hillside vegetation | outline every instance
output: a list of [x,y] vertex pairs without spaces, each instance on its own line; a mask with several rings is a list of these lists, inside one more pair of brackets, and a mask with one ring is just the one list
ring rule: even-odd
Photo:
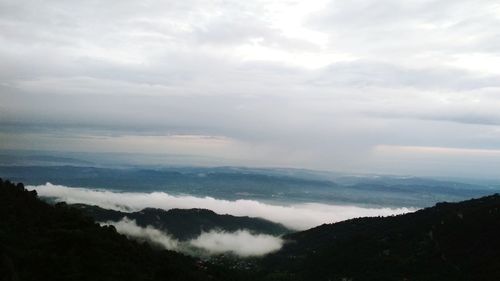
[[68,207],[64,204],[50,205],[38,199],[35,191],[27,192],[22,184],[14,184],[0,179],[0,280],[110,280],[217,280],[234,279],[218,275],[217,270],[191,258],[175,252],[154,250],[147,245],[128,240],[125,236],[118,234],[113,227],[102,227],[76,209]]
[[229,232],[234,232],[238,230],[244,229],[254,233],[273,235],[283,235],[291,232],[291,230],[282,225],[264,219],[258,218],[232,216],[227,214],[221,215],[206,209],[175,209],[167,210],[151,208],[147,208],[137,212],[124,212],[106,209],[101,208],[97,206],[91,206],[83,204],[72,204],[71,207],[79,209],[85,214],[90,216],[99,222],[118,221],[126,217],[137,222],[140,227],[152,226],[167,233],[180,240],[185,240],[194,239],[204,232],[208,232],[212,230],[217,230]]
[[376,218],[359,218],[333,224],[324,225],[305,231],[284,236],[289,241],[279,252],[270,255],[262,261],[263,275],[270,279],[291,280],[500,280],[500,195],[496,195],[455,203],[440,203],[435,206],[412,213],[392,217]]

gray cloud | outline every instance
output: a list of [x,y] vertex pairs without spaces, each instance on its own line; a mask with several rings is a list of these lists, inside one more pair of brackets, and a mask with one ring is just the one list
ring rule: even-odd
[[[243,165],[272,165],[361,171],[380,170],[394,174],[400,166],[373,159],[373,153],[379,145],[432,146],[474,149],[500,149],[499,143],[492,141],[498,130],[500,42],[497,29],[500,10],[496,1],[440,0],[424,1],[311,1],[306,3],[285,1],[256,1],[242,3],[218,1],[150,1],[143,3],[128,1],[105,3],[90,1],[3,1],[0,6],[0,132],[9,136],[0,145],[4,149],[54,149],[89,151],[133,151],[147,153],[205,153],[212,157],[233,158],[232,163]],[[187,148],[161,144],[163,139],[180,134],[229,140],[218,149],[206,150],[206,142]],[[481,172],[489,166],[480,159],[470,170]],[[437,155],[436,162],[428,164],[428,173],[443,167]],[[463,171],[443,171],[455,176]],[[136,145],[129,142],[135,136]]]
[[334,44],[342,48],[356,48],[356,51],[383,54],[382,59],[390,59],[386,56],[392,53],[395,59],[401,59],[396,55],[403,54],[414,56],[424,53],[432,53],[442,56],[464,52],[479,52],[484,51],[498,53],[498,49],[490,48],[498,44],[498,30],[494,27],[499,24],[498,9],[498,3],[494,1],[453,1],[443,0],[421,1],[407,1],[403,2],[395,0],[376,1],[366,0],[346,1],[331,1],[321,13],[311,18],[310,24],[316,28],[330,32],[335,39]]
[[336,87],[340,86],[349,87],[361,87],[368,88],[372,87],[387,88],[414,88],[422,90],[463,91],[468,91],[486,88],[496,88],[500,87],[500,76],[493,75],[489,76],[480,75],[465,71],[452,68],[439,67],[427,68],[415,68],[400,66],[388,63],[361,61],[341,63],[334,64],[325,69],[323,73],[309,81],[315,85],[327,87]]

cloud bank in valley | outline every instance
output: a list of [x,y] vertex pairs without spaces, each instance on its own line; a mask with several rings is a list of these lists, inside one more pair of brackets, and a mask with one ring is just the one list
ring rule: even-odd
[[169,250],[177,250],[179,246],[179,241],[171,236],[151,226],[143,227],[137,225],[135,220],[131,220],[125,217],[123,219],[117,222],[113,221],[107,221],[101,225],[111,225],[115,227],[118,232],[127,236],[130,237],[141,240],[145,240],[161,246]]
[[330,205],[315,203],[309,203],[285,205],[276,205],[250,200],[237,200],[233,201],[217,199],[210,197],[198,197],[186,195],[182,196],[174,196],[163,192],[141,193],[119,192],[81,188],[74,188],[48,183],[40,186],[26,186],[31,190],[36,190],[40,196],[52,197],[68,203],[81,203],[95,205],[105,208],[126,211],[138,211],[147,207],[166,209],[179,208],[183,209],[196,208],[202,208],[209,209],[219,214],[228,214],[239,216],[259,217],[282,224],[292,229],[303,230],[326,223],[332,223],[357,217],[374,216],[385,216],[405,213],[416,210],[411,208],[367,208],[356,206]]
[[142,227],[138,225],[135,220],[131,220],[125,217],[119,221],[108,221],[100,224],[114,226],[118,232],[125,235],[129,238],[146,241],[160,246],[168,250],[178,251],[193,255],[198,254],[200,248],[204,254],[214,255],[213,254],[231,253],[241,257],[260,256],[279,250],[283,244],[283,240],[279,237],[262,234],[255,234],[251,233],[247,230],[240,230],[233,232],[229,232],[213,230],[201,233],[197,238],[187,241],[180,241],[168,234],[151,226]]
[[278,250],[283,246],[283,241],[281,238],[269,235],[261,234],[253,234],[245,230],[239,230],[233,233],[213,230],[212,231],[203,233],[198,237],[190,241],[190,244],[194,246],[208,251],[212,253],[219,253],[230,252],[240,256],[258,256],[267,254]]

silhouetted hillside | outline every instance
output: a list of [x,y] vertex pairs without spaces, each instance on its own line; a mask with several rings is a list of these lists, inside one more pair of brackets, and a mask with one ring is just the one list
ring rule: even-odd
[[245,229],[255,233],[275,235],[280,235],[292,232],[282,225],[259,218],[242,217],[238,217],[230,215],[220,215],[210,210],[204,209],[172,209],[167,211],[160,209],[147,208],[137,212],[129,213],[105,209],[95,206],[91,206],[83,204],[75,204],[71,206],[80,210],[92,217],[97,221],[101,222],[112,221],[118,221],[125,217],[135,220],[138,225],[144,227],[149,225],[168,233],[180,240],[187,240],[196,238],[203,232],[208,232],[215,229],[229,232],[233,232],[241,229]]
[[269,280],[500,280],[500,195],[495,195],[457,203],[439,203],[434,207],[399,216],[382,218],[364,218],[354,219],[334,224],[324,225],[305,231],[286,236],[288,243],[278,252],[267,257],[262,263],[263,273]]
[[69,208],[63,204],[52,206],[39,200],[35,192],[27,192],[22,184],[15,185],[0,179],[0,280],[135,280],[222,280],[214,270],[191,258],[174,252],[153,250],[146,244],[141,244],[129,240],[124,236],[117,233],[113,227],[101,227],[75,209]]
[[[287,242],[282,249],[261,259],[255,258],[243,260],[219,258],[209,263],[196,260],[174,252],[154,250],[147,245],[127,240],[124,236],[117,233],[113,227],[101,227],[76,208],[71,208],[64,204],[49,205],[39,200],[34,192],[27,192],[21,184],[0,181],[0,280],[268,280],[493,280],[500,280],[500,195],[495,195],[457,203],[440,203],[434,207],[403,215],[383,218],[361,218],[317,227],[306,231],[285,235]],[[149,224],[148,220],[163,216],[176,218],[175,222],[181,226],[179,218],[201,212],[203,217],[210,217],[211,212],[206,210],[175,210],[171,213],[153,209],[146,209],[143,224]],[[89,207],[110,216],[122,214]],[[192,231],[191,225],[186,232]]]

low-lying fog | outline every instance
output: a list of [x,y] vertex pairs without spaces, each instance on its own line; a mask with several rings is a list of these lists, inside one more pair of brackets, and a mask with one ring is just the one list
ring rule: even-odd
[[124,218],[117,222],[109,221],[100,224],[105,225],[111,225],[115,227],[118,232],[135,239],[144,240],[151,242],[164,248],[170,250],[178,251],[193,255],[200,254],[214,254],[231,253],[241,257],[260,256],[280,249],[284,241],[279,237],[269,235],[252,233],[247,230],[240,230],[233,232],[229,232],[214,230],[208,232],[204,232],[196,238],[188,241],[179,241],[167,233],[150,226],[144,227],[138,226],[136,222],[127,218]]
[[219,214],[227,214],[238,216],[258,217],[282,224],[289,228],[296,230],[303,230],[327,223],[332,223],[358,217],[375,216],[386,216],[400,214],[415,211],[415,208],[369,208],[356,206],[338,205],[331,205],[316,203],[308,203],[284,205],[264,203],[252,200],[237,200],[233,201],[217,199],[211,197],[175,196],[162,192],[143,193],[135,192],[119,192],[82,188],[75,188],[47,183],[39,186],[26,186],[30,190],[36,190],[40,196],[52,197],[70,204],[79,203],[94,205],[104,208],[128,212],[141,210],[148,207],[168,210],[175,208],[185,209],[196,208],[203,208],[211,210]]
[[[69,204],[80,203],[99,206],[99,207],[127,212],[138,211],[148,207],[152,208],[169,209],[178,208],[182,209],[199,208],[209,209],[219,214],[227,214],[238,216],[258,217],[282,224],[290,229],[303,230],[326,223],[332,223],[352,218],[371,216],[386,216],[400,214],[415,211],[415,208],[370,208],[355,206],[321,204],[312,202],[299,204],[282,205],[265,203],[252,200],[237,200],[233,201],[217,199],[211,197],[175,196],[162,192],[143,193],[120,192],[83,188],[76,188],[48,183],[44,185],[25,187],[30,190],[36,190],[40,196],[53,198],[57,201],[63,201]],[[225,232],[212,230],[208,232],[204,232],[196,238],[188,241],[179,241],[168,234],[151,226],[145,227],[138,226],[135,221],[125,218],[118,222],[102,222],[102,224],[112,225],[121,233],[136,239],[148,240],[167,249],[190,253],[194,251],[200,251],[206,254],[231,253],[242,257],[263,255],[280,249],[283,243],[280,237],[255,233],[242,229],[235,232]]]

